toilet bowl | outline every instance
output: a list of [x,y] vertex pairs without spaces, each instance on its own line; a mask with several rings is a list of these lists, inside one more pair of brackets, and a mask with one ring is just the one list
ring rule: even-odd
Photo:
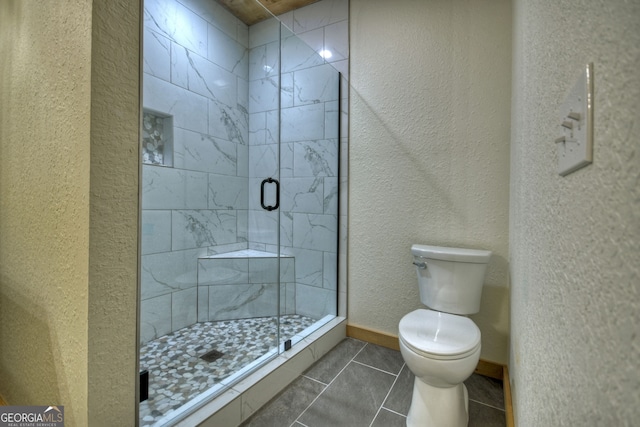
[[407,417],[407,426],[462,427],[468,424],[468,395],[463,383],[474,371],[479,359],[481,347],[480,340],[481,334],[476,325],[469,318],[423,309],[418,309],[404,316],[399,325],[399,337],[401,353],[408,367],[415,376],[411,407]]
[[463,382],[474,372],[480,356],[481,346],[481,333],[476,324],[466,315],[478,312],[486,268],[491,255],[491,251],[421,245],[413,245],[411,249],[417,274],[421,301],[429,309],[417,309],[405,315],[399,323],[399,340],[401,353],[409,369],[415,376],[411,405],[407,418],[407,426],[454,427],[468,426],[468,393]]

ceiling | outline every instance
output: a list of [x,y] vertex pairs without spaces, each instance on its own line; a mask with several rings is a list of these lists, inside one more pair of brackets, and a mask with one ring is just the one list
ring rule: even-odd
[[[318,1],[319,0],[216,0],[237,17],[249,26],[264,20],[270,18],[272,14],[276,16]],[[258,2],[268,9],[271,13],[267,12]]]

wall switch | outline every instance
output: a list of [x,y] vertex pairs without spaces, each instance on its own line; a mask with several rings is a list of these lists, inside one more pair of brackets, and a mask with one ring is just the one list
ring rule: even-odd
[[558,152],[558,174],[565,176],[592,163],[593,157],[593,63],[588,63],[560,108],[558,136],[555,140]]

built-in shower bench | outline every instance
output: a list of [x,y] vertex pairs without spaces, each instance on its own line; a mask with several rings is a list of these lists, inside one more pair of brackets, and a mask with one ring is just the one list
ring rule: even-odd
[[[269,316],[295,313],[295,258],[291,256],[279,256],[274,253],[250,249],[246,249],[198,258],[197,280],[198,292],[198,321],[212,321]],[[278,285],[278,274],[280,278],[280,285]]]

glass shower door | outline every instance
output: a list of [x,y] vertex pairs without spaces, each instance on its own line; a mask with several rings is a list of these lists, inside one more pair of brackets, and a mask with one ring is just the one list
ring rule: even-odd
[[323,59],[323,45],[311,46],[293,33],[285,26],[281,26],[280,146],[281,199],[280,204],[280,278],[281,282],[280,325],[281,342],[289,340],[294,345],[337,314],[338,247],[339,105],[339,73]]
[[140,404],[140,425],[167,425],[230,387],[337,315],[338,180],[339,74],[320,56],[321,46],[309,46],[274,18],[247,27],[226,10],[211,3],[203,10],[195,0],[145,0],[144,42],[142,174],[140,369],[148,372],[148,399]]
[[[200,10],[197,3],[172,0],[144,0],[144,41],[142,175],[140,346],[140,370],[145,371],[148,379],[148,399],[140,403],[140,425],[169,424],[178,414],[192,409],[229,387],[278,353],[280,292],[279,273],[279,220],[278,194],[280,175],[278,139],[279,79],[279,25],[275,17],[253,28],[244,25],[222,7]],[[274,68],[265,63],[259,65],[263,75],[259,75],[257,56],[270,44],[276,47]],[[253,129],[268,121],[274,138],[260,141]],[[233,24],[233,35],[226,32],[228,24]]]

